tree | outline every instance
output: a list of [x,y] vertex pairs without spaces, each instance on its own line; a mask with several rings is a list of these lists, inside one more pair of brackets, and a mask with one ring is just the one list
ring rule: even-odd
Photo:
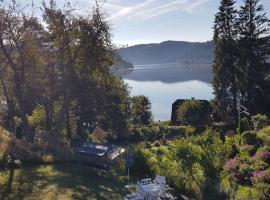
[[149,124],[151,122],[152,118],[151,107],[151,103],[147,97],[140,95],[142,96],[136,96],[132,97],[131,102],[131,117],[134,124],[145,125]]
[[201,126],[206,119],[206,116],[208,116],[208,106],[203,102],[196,100],[189,100],[191,101],[186,101],[182,104],[181,104],[177,110],[177,117],[179,122],[186,125],[197,126]]
[[3,6],[0,10],[0,71],[1,99],[6,99],[8,111],[6,117],[6,123],[13,131],[15,128],[14,117],[18,115],[22,122],[22,132],[28,139],[33,138],[35,130],[30,131],[28,123],[33,118],[29,117],[39,105],[44,110],[44,132],[51,138],[71,139],[76,133],[86,139],[83,129],[83,124],[87,124],[91,132],[96,128],[97,124],[103,129],[114,136],[123,136],[127,131],[127,125],[129,117],[130,100],[127,85],[121,80],[112,75],[110,69],[115,60],[115,50],[111,40],[110,27],[97,4],[89,16],[81,16],[75,15],[69,3],[65,4],[63,9],[58,8],[55,0],[50,0],[48,4],[43,1],[43,20],[25,13],[14,0],[7,6]]
[[267,92],[269,85],[269,81],[266,80],[269,70],[269,66],[266,61],[267,57],[269,56],[270,50],[269,20],[264,10],[263,6],[259,4],[259,0],[244,0],[244,5],[240,7],[239,13],[239,17],[237,25],[239,33],[239,49],[241,53],[239,59],[238,66],[239,87],[241,94],[241,100],[243,104],[247,107],[250,113],[270,113],[269,96],[267,98]]
[[236,40],[237,32],[236,28],[237,10],[234,8],[235,2],[234,0],[221,0],[218,13],[215,15],[214,30],[215,55],[213,69],[214,75],[213,84],[215,96],[215,103],[219,112],[218,114],[221,119],[225,120],[232,116],[235,120],[237,116],[237,78],[236,74],[237,68],[237,49]]
[[[8,106],[9,117],[12,123],[12,126],[14,126],[13,118],[16,114],[17,110],[22,122],[22,131],[24,136],[29,140],[31,139],[27,116],[30,111],[31,113],[32,102],[27,101],[29,100],[27,95],[29,91],[27,84],[30,80],[28,75],[32,63],[36,63],[39,58],[40,49],[40,36],[42,31],[42,27],[38,22],[37,17],[26,15],[17,7],[16,1],[12,1],[11,5],[7,7],[2,7],[0,10],[0,48],[1,84]],[[33,54],[29,55],[31,50]]]

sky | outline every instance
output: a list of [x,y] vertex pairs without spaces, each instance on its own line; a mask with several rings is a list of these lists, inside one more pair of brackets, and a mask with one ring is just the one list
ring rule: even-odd
[[[107,20],[112,27],[113,41],[116,45],[132,45],[146,43],[157,43],[169,40],[200,42],[208,41],[212,39],[213,32],[212,28],[215,14],[218,10],[220,0],[98,0],[101,8],[107,15]],[[95,0],[69,0],[76,10],[76,12],[83,15],[89,13],[95,4]],[[270,19],[270,0],[261,0],[261,3],[264,7]],[[57,0],[58,5],[61,6],[68,0]],[[31,3],[31,0],[18,0],[23,4]],[[42,0],[33,0],[37,6]],[[237,6],[241,5],[242,0],[237,0]]]

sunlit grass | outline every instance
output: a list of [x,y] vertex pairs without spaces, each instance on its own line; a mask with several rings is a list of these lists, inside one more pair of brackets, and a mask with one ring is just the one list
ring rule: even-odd
[[25,199],[30,200],[35,199],[44,200],[63,199],[67,200],[72,199],[89,199],[93,200],[98,199],[123,199],[124,196],[130,192],[124,187],[126,183],[124,176],[120,176],[114,172],[109,172],[94,169],[88,166],[77,164],[64,164],[60,165],[25,166],[21,169],[6,171],[0,171],[0,199]]

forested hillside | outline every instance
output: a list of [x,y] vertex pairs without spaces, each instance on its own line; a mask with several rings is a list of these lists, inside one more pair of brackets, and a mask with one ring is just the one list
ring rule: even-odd
[[183,64],[190,63],[195,64],[208,63],[212,63],[213,57],[213,52],[214,46],[213,42],[205,42],[201,43],[197,42],[193,43],[192,42],[176,41],[166,41],[159,44],[142,44],[120,49],[119,51],[123,58],[132,63],[136,65],[141,64],[155,64],[176,63]]

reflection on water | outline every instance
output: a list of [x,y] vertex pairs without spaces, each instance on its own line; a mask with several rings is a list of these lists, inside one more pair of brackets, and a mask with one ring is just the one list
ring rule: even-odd
[[212,78],[212,71],[211,64],[191,64],[183,66],[184,65],[178,65],[174,63],[168,63],[170,64],[141,65],[137,65],[133,68],[118,69],[114,73],[124,78],[125,79],[141,81],[160,81],[166,83],[173,83],[183,81],[195,80],[199,80],[205,82],[211,82]]
[[173,63],[168,64],[142,65],[135,66],[134,68],[118,69],[114,73],[120,76],[128,83],[131,88],[131,95],[143,95],[148,96],[152,104],[152,108],[153,116],[155,120],[170,120],[171,114],[171,109],[172,103],[178,99],[189,99],[193,97],[197,99],[209,100],[213,98],[213,91],[212,87],[210,83],[212,78],[212,73],[211,64],[189,64],[184,66]]
[[148,96],[152,104],[152,108],[153,116],[155,120],[170,120],[171,114],[171,109],[172,103],[178,99],[189,99],[193,97],[196,99],[200,99],[209,100],[213,98],[213,93],[212,95],[213,90],[210,84],[203,82],[194,80],[192,81],[188,81],[173,83],[163,83],[159,81],[140,81],[124,79],[126,83],[128,83],[131,88],[131,96],[138,95],[143,95]]

